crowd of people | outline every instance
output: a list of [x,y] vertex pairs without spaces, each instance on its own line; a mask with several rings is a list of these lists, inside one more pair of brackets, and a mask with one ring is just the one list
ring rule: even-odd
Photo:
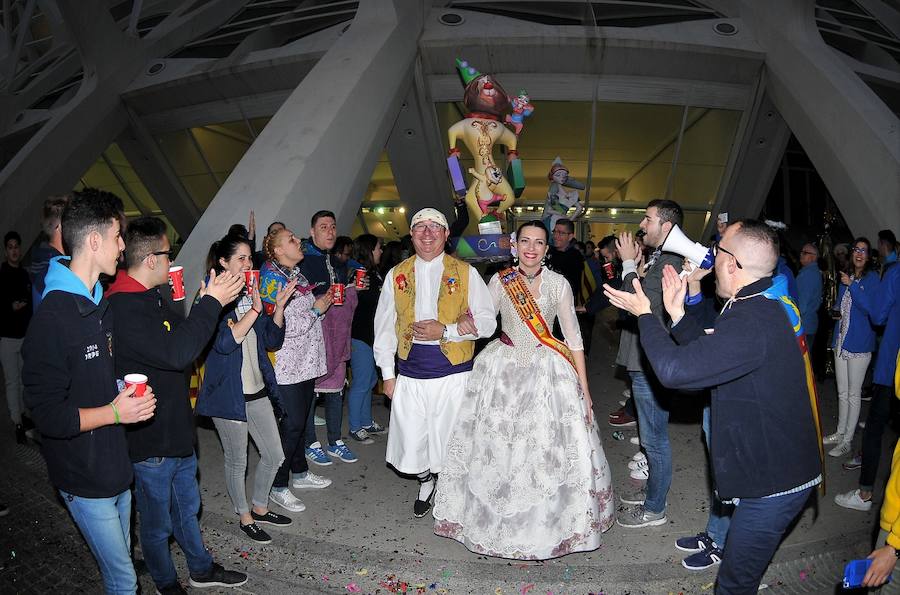
[[[666,524],[673,465],[668,429],[671,406],[685,394],[706,393],[702,424],[714,486],[706,529],[676,542],[687,570],[719,566],[716,593],[754,593],[781,539],[823,480],[824,456],[847,457],[845,469],[861,468],[859,488],[833,499],[843,508],[871,509],[884,429],[889,422],[900,343],[900,269],[893,232],[880,232],[876,252],[866,238],[857,238],[841,258],[835,303],[826,299],[816,243],[802,245],[797,271],[776,226],[755,220],[721,221],[712,246],[714,268],[698,269],[662,247],[673,228],[683,226],[683,209],[671,200],[650,201],[638,231],[581,244],[570,219],[524,222],[510,239],[515,259],[483,271],[452,256],[452,238],[466,226],[464,206],[451,225],[441,211],[426,208],[411,216],[409,237],[385,244],[374,235],[338,236],[335,213],[320,210],[311,217],[308,236],[274,221],[257,244],[255,220],[233,226],[209,248],[205,277],[186,314],[170,291],[173,249],[163,220],[147,216],[127,221],[121,201],[110,193],[90,189],[45,201],[41,243],[32,250],[30,268],[22,265],[22,237],[5,234],[6,261],[0,267],[4,309],[0,347],[9,411],[19,443],[36,428],[50,478],[98,562],[107,593],[133,593],[138,588],[130,548],[132,495],[144,561],[159,593],[183,593],[168,546],[172,536],[185,554],[191,587],[239,586],[248,578],[215,562],[203,544],[193,415],[211,418],[223,449],[225,486],[244,538],[259,544],[273,541],[265,526],[287,526],[306,508],[297,491],[328,488],[333,481],[310,470],[359,460],[353,450],[386,438],[386,463],[416,486],[412,517],[434,517],[434,531],[478,553],[505,558],[540,560],[599,548],[602,534],[616,524],[625,530]],[[615,487],[600,439],[588,378],[590,342],[598,312],[617,307],[618,363],[630,381],[621,407],[609,413],[609,425],[639,429],[629,473],[638,483]],[[893,570],[900,544],[900,470],[886,489],[880,536],[866,584],[880,585]],[[830,335],[839,414],[835,432],[823,433],[812,353]],[[372,398],[378,381],[391,406],[389,429],[372,418]],[[201,365],[201,382],[193,411],[185,371]],[[260,454],[247,500],[248,451],[251,440]],[[859,421],[864,398],[871,399],[864,424]],[[863,426],[859,455],[853,441]]]

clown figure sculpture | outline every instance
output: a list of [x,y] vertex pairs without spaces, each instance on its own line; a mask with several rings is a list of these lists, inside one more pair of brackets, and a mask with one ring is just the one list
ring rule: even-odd
[[[569,178],[569,170],[565,167],[560,158],[556,157],[548,174],[550,183],[542,217],[542,221],[549,230],[553,229],[557,221],[561,218],[576,219],[584,212],[584,207],[579,198],[579,191],[585,188],[584,184]],[[568,211],[574,207],[576,212],[571,216],[567,216]]]
[[[470,214],[476,222],[497,221],[505,210],[514,204],[517,193],[503,175],[502,170],[494,161],[493,148],[496,143],[507,147],[507,158],[511,165],[518,165],[517,170],[521,171],[517,150],[517,136],[502,122],[510,109],[510,99],[498,81],[491,75],[482,74],[465,62],[457,59],[457,67],[465,84],[464,102],[467,112],[465,119],[457,122],[448,129],[449,151],[448,164],[455,191],[461,196],[465,191],[465,198]],[[462,141],[474,158],[474,167],[468,170],[472,177],[470,185],[466,191],[459,160],[460,151],[456,147],[458,139]]]

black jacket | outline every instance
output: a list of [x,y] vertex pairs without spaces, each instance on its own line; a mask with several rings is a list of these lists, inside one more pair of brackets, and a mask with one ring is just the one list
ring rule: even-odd
[[582,278],[584,271],[585,260],[583,255],[572,242],[566,250],[560,251],[552,246],[548,253],[548,260],[547,265],[549,269],[561,274],[566,278],[570,285],[572,290],[576,305],[580,305],[581,295]]
[[104,426],[88,432],[81,432],[79,409],[105,406],[115,399],[117,392],[113,363],[113,323],[107,300],[101,299],[98,306],[87,297],[64,291],[51,291],[45,298],[32,320],[23,346],[25,402],[42,437],[42,452],[46,460],[50,479],[54,486],[74,495],[91,498],[112,497],[127,489],[132,481],[132,464],[128,457],[124,426],[115,425]]
[[366,275],[369,280],[369,290],[357,291],[358,304],[354,314],[351,329],[351,338],[362,341],[371,347],[374,343],[374,321],[383,281],[381,275],[376,271],[367,271]]
[[46,242],[43,242],[32,250],[31,263],[29,267],[29,271],[32,281],[32,310],[36,311],[42,300],[42,295],[45,288],[45,279],[51,259],[62,254]]
[[[32,313],[31,281],[28,272],[22,267],[13,267],[4,261],[0,266],[0,310],[0,337],[21,338],[25,336]],[[26,306],[17,311],[13,310],[13,304],[17,301],[26,301]]]
[[157,405],[154,416],[146,422],[129,426],[127,432],[129,454],[132,461],[142,461],[152,457],[184,457],[193,453],[194,439],[193,418],[189,397],[189,379],[187,371],[209,342],[216,328],[221,307],[217,300],[207,295],[194,305],[186,319],[163,300],[157,288],[137,292],[115,291],[121,285],[117,283],[110,288],[109,302],[116,321],[114,336],[116,377],[121,378],[130,373],[146,374],[157,399]]
[[[328,254],[319,249],[310,239],[304,242],[304,258],[299,265],[300,271],[309,282],[314,286],[313,293],[317,298],[328,291],[333,283],[339,283],[346,284],[350,282],[347,265],[341,262],[332,254]],[[329,264],[331,269],[329,272]]]
[[770,277],[743,288],[738,294],[739,298],[716,319],[713,334],[706,335],[700,322],[689,314],[670,330],[680,345],[676,345],[663,325],[654,315],[639,316],[640,341],[661,384],[674,389],[712,389],[711,408],[711,456],[716,487],[721,498],[758,498],[791,489],[813,480],[822,472],[816,430],[811,408],[803,359],[791,323],[779,302],[757,294],[772,286]]

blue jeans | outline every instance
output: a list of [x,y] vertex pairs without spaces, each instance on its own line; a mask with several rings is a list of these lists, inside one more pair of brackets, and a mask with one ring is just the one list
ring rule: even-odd
[[797,493],[768,498],[741,498],[732,517],[727,544],[720,567],[715,591],[716,595],[743,595],[756,593],[759,583],[787,528],[802,510],[813,488],[808,488]]
[[352,380],[347,392],[349,431],[353,432],[371,426],[373,421],[371,411],[372,391],[377,382],[377,376],[373,348],[362,341],[352,338],[350,363],[352,371]]
[[99,566],[106,594],[132,594],[137,592],[137,581],[131,558],[130,543],[131,492],[127,489],[116,496],[105,498],[86,498],[59,491],[76,524],[87,542]]
[[[657,513],[665,511],[667,494],[671,485],[672,473],[671,448],[668,433],[669,409],[659,401],[663,391],[661,385],[647,377],[643,372],[629,372],[632,382],[632,393],[638,413],[638,426],[641,445],[646,453],[649,466],[649,476],[646,486],[646,496],[644,506],[648,512]],[[654,390],[658,391],[659,395],[655,394]]]
[[153,457],[134,464],[135,484],[135,496],[140,519],[140,538],[144,559],[150,574],[159,589],[174,585],[177,581],[177,574],[171,558],[168,539],[173,535],[184,553],[190,573],[194,577],[207,575],[214,561],[204,545],[197,516],[200,508],[200,495],[197,480],[197,458],[193,453],[186,457]]
[[[724,550],[727,536],[734,508],[734,504],[725,504],[719,498],[715,489],[711,489],[710,504],[708,521],[706,532],[713,540],[720,549]],[[708,403],[703,409],[702,427],[708,452],[711,453],[710,442],[710,406]]]
[[[324,399],[326,420],[327,440],[329,445],[335,445],[337,441],[341,439],[343,404],[343,392],[324,392],[319,394]],[[305,432],[305,446],[308,447],[312,444],[317,441],[314,419],[315,408],[314,404],[315,398],[308,414],[308,419]]]

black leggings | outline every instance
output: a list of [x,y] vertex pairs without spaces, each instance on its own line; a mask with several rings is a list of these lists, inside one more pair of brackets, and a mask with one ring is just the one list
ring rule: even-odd
[[308,464],[305,455],[305,449],[304,436],[309,413],[315,398],[314,390],[315,384],[315,379],[310,379],[297,384],[285,385],[279,385],[281,405],[283,414],[279,424],[279,430],[285,458],[275,477],[273,488],[287,488],[291,472],[296,474],[308,472]]

